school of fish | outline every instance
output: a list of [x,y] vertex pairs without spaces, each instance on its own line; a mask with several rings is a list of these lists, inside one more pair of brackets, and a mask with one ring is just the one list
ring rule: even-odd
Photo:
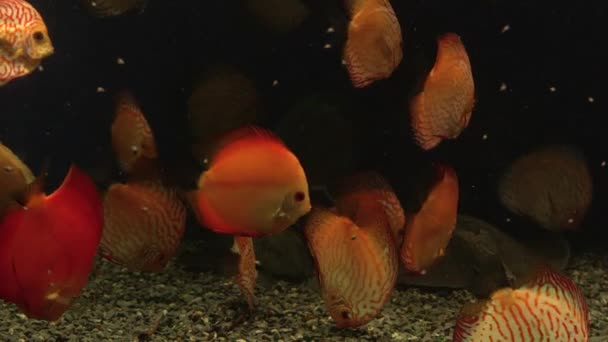
[[[435,163],[435,179],[418,211],[406,214],[402,202],[386,177],[375,171],[356,172],[343,180],[333,195],[333,206],[325,207],[312,203],[307,175],[297,155],[270,130],[250,123],[255,119],[257,99],[253,82],[232,69],[220,67],[204,79],[188,101],[195,157],[205,166],[191,189],[180,188],[168,181],[152,127],[133,92],[117,89],[113,120],[108,132],[118,168],[126,177],[101,190],[83,170],[72,164],[61,186],[48,196],[44,192],[46,168],[36,177],[8,146],[0,145],[0,298],[17,306],[28,318],[53,321],[62,317],[86,285],[97,255],[132,271],[163,272],[176,255],[184,235],[188,212],[208,231],[233,236],[232,253],[239,255],[234,280],[251,311],[259,305],[256,298],[257,264],[253,240],[292,229],[297,222],[304,222],[303,232],[312,257],[324,306],[338,328],[358,328],[378,317],[394,291],[400,266],[414,274],[422,275],[444,256],[456,226],[459,203],[459,180],[455,168],[443,162]],[[490,298],[464,307],[456,319],[453,341],[538,341],[550,337],[552,341],[587,341],[589,333],[589,318],[585,298],[573,281],[544,265],[519,287],[497,290]],[[516,160],[505,174],[498,188],[501,201],[511,212],[530,218],[550,231],[580,228],[591,201],[592,179],[581,155],[570,148],[548,147]],[[459,35],[449,32],[438,36],[435,62],[416,95],[408,101],[413,140],[423,152],[433,149],[446,139],[456,139],[470,123],[475,101],[475,87],[469,56]],[[343,5],[349,19],[343,58],[352,87],[361,89],[392,76],[403,60],[402,31],[398,18],[389,0],[346,0]],[[55,52],[44,19],[32,5],[22,0],[0,0],[0,87],[28,75]],[[94,16],[102,18],[144,12],[147,0],[82,0],[80,4]],[[284,5],[302,19],[308,15],[308,9],[295,0]],[[252,0],[247,5],[262,19],[273,2],[255,4]],[[302,21],[285,23],[281,18],[270,16],[280,31],[290,31]],[[229,102],[234,102],[226,124],[213,124]],[[550,170],[558,167],[565,174],[553,177]]]

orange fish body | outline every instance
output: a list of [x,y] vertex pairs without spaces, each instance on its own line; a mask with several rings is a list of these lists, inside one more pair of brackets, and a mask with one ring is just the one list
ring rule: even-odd
[[458,180],[455,172],[450,166],[440,166],[436,169],[440,177],[439,182],[433,187],[418,213],[414,214],[410,222],[406,224],[405,234],[401,248],[401,260],[407,270],[416,273],[425,273],[425,270],[433,264],[437,258],[443,255],[454,231],[457,219],[459,189]]
[[282,232],[310,210],[309,192],[305,173],[296,156],[277,138],[262,130],[248,128],[236,131],[227,138],[217,154],[213,157],[209,169],[199,177],[196,208],[204,226],[216,232],[253,237]]
[[117,183],[110,186],[103,200],[105,221],[102,240],[100,246],[100,254],[107,259],[135,271],[162,272],[176,253],[185,230],[186,210],[175,190],[169,189],[156,182],[126,183],[124,184]]
[[545,229],[554,231],[579,229],[591,204],[593,195],[593,182],[585,159],[578,149],[567,146],[547,146],[538,149],[517,159],[504,174],[499,183],[498,192],[502,204],[513,213],[527,217],[531,219]]
[[94,258],[100,241],[103,222],[102,204],[92,179],[72,165],[62,185],[52,195],[36,194],[30,199],[25,207],[15,207],[8,211],[0,225],[0,298],[15,304],[30,318],[53,321],[59,319],[78,295],[87,282],[94,263]]
[[466,305],[458,317],[453,336],[454,342],[511,341],[533,342],[538,341],[588,341],[589,317],[587,305],[584,297],[574,282],[568,278],[553,271],[547,267],[542,270],[532,281],[517,289],[506,288],[496,291],[489,300]]
[[[389,183],[380,175],[374,172],[362,172],[346,179],[343,183],[336,198],[336,205],[338,212],[353,219],[356,215],[361,216],[366,212],[361,208],[362,203],[371,201],[378,204],[382,213],[386,216],[392,232],[396,241],[398,241],[402,233],[405,226],[405,214],[400,202]],[[377,212],[370,211],[372,216],[370,219],[376,219]]]
[[366,87],[375,81],[388,78],[402,61],[402,35],[400,25],[389,1],[385,0],[352,0],[345,3],[351,19],[348,28],[348,36],[343,54],[343,58],[348,70],[353,86],[357,88]]
[[474,103],[474,81],[467,52],[459,37],[453,33],[448,33],[438,38],[438,44],[436,61],[425,81],[421,92],[414,97],[410,104],[411,121],[416,142],[422,149],[427,150],[434,148],[444,139],[454,139],[458,137],[463,129],[468,126],[472,114]]
[[112,145],[120,167],[125,173],[139,175],[148,173],[153,168],[154,162],[158,156],[156,146],[154,135],[144,115],[140,109],[132,95],[128,91],[123,91],[116,97],[118,98],[115,117],[111,127]]
[[47,28],[41,15],[32,5],[25,1],[21,0],[0,0],[0,86],[1,86],[15,79],[29,74],[37,68],[40,64],[42,59],[47,57],[54,53],[54,48],[48,34]]
[[248,304],[249,309],[253,310],[256,303],[255,290],[257,276],[256,261],[253,240],[249,237],[243,237],[235,236],[232,251],[239,255],[238,271],[234,278],[235,283],[236,283],[245,297]]
[[[375,223],[368,221],[366,227],[359,227],[350,219],[344,216],[340,216],[329,210],[321,209],[313,209],[304,230],[308,245],[314,260],[323,298],[328,311],[339,328],[353,328],[366,324],[379,315],[390,296],[395,285],[398,269],[398,258],[395,243],[387,222],[380,213]],[[371,201],[361,204],[360,211],[378,207],[375,202]],[[362,219],[366,220],[370,217],[363,213]]]

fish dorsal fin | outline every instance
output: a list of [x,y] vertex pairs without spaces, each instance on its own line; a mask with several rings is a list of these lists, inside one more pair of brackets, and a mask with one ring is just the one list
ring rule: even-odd
[[248,125],[230,132],[218,140],[215,144],[213,151],[210,156],[209,167],[233,151],[232,147],[236,147],[238,149],[241,145],[240,144],[265,142],[284,147],[285,145],[281,139],[272,132],[270,130],[256,126]]
[[19,204],[22,206],[30,206],[35,205],[37,200],[43,198],[44,194],[44,189],[46,181],[48,175],[48,171],[50,164],[50,160],[46,159],[43,164],[43,165],[39,174],[34,181],[28,184],[22,189],[13,194],[12,198]]
[[551,274],[556,272],[546,263],[542,261],[537,261],[532,265],[527,273],[523,276],[517,279],[513,283],[513,288],[517,289],[524,287],[533,287],[538,284],[543,283],[545,278]]

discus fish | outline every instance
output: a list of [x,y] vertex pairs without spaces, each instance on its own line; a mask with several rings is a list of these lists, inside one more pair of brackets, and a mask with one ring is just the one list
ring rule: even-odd
[[424,274],[427,268],[431,266],[437,258],[443,256],[456,225],[457,217],[459,190],[458,178],[454,170],[450,166],[438,164],[436,168],[438,180],[429,193],[421,208],[406,225],[404,238],[401,248],[401,260],[407,270],[416,273]]
[[147,4],[148,0],[81,0],[83,7],[90,13],[98,17],[109,17],[118,16],[130,12],[137,11],[141,13],[145,8]]
[[222,142],[209,167],[199,178],[196,205],[197,214],[204,226],[216,232],[244,236],[256,237],[280,232],[296,222],[301,217],[310,211],[309,189],[305,173],[296,156],[274,135],[260,128],[247,127],[235,131],[227,136]]
[[581,152],[573,147],[556,145],[543,147],[522,156],[512,163],[499,182],[498,192],[501,203],[512,212],[531,219],[545,229],[553,231],[566,230],[573,230],[579,228],[592,202],[593,187],[592,180],[585,158]]
[[249,237],[243,237],[235,236],[233,246],[231,250],[234,253],[239,255],[238,270],[234,278],[235,283],[237,284],[247,301],[249,309],[253,310],[256,303],[255,290],[256,282],[257,278],[256,261],[253,240]]
[[87,283],[101,237],[103,222],[103,209],[96,187],[90,178],[72,164],[61,186],[48,197],[41,191],[43,176],[39,177],[32,185],[24,204],[10,208],[0,223],[0,298],[17,305],[29,318],[54,321],[60,318]]
[[113,262],[124,266],[134,271],[160,272],[164,270],[171,259],[175,256],[185,230],[186,214],[186,209],[180,200],[176,191],[165,187],[157,182],[130,182],[126,184],[116,183],[111,185],[104,196],[104,228],[100,248],[100,255]]
[[[359,216],[365,220],[366,226],[358,226],[350,218],[338,215],[330,210],[314,208],[307,221],[304,231],[315,266],[326,308],[338,328],[353,328],[366,324],[379,315],[385,304],[389,299],[396,282],[398,270],[398,257],[394,239],[387,220],[382,214],[376,216],[375,222],[367,215]],[[357,209],[365,211],[371,208],[379,208],[375,201],[364,201]]]
[[48,33],[46,25],[41,15],[32,5],[25,1],[21,0],[0,0],[0,86],[4,85],[14,79],[28,75],[38,67],[43,59],[54,53],[54,48]]
[[570,279],[553,271],[548,267],[542,267],[534,277],[523,286],[516,289],[504,288],[493,293],[489,300],[467,304],[461,311],[457,320],[453,335],[453,341],[457,342],[514,341],[530,342],[539,341],[588,341],[589,317],[587,305],[584,297],[577,285]]
[[34,181],[34,176],[28,167],[6,146],[0,143],[0,218],[7,207],[15,201],[12,198],[14,194],[26,189],[27,185]]
[[345,2],[350,19],[348,27],[347,39],[343,53],[343,58],[349,73],[352,84],[356,88],[366,87],[375,81],[388,78],[402,61],[402,35],[400,25],[389,0],[347,0]]
[[412,98],[410,105],[411,122],[416,142],[423,150],[429,150],[435,147],[444,139],[456,139],[464,128],[468,126],[473,111],[475,87],[469,59],[466,50],[459,37],[453,33],[448,33],[439,37],[436,59],[435,63],[425,81],[421,92]]
[[125,172],[129,174],[142,175],[148,174],[155,169],[155,161],[158,157],[154,135],[144,115],[140,109],[131,93],[127,91],[122,91],[117,96],[116,114],[111,127],[111,131],[112,145],[120,167]]

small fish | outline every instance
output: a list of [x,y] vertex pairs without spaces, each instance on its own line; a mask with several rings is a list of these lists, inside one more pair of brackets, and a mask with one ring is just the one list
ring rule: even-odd
[[402,47],[402,37],[401,28],[392,6],[388,0],[346,0],[345,4],[350,17],[348,28],[347,39],[343,53],[343,58],[348,70],[351,81],[355,88],[367,87],[375,81],[388,78],[401,62],[403,56]]
[[111,129],[112,145],[120,167],[125,173],[139,175],[146,174],[155,169],[155,161],[158,157],[154,135],[144,115],[130,92],[126,91],[122,91],[117,96],[116,114]]
[[143,12],[148,2],[147,0],[81,0],[83,7],[92,14],[98,17],[110,17],[122,15],[126,13],[136,11],[140,13]]
[[0,223],[0,298],[17,305],[29,318],[54,321],[60,318],[80,292],[87,282],[93,266],[94,260],[101,237],[103,222],[103,211],[101,201],[95,185],[87,175],[72,165],[61,186],[48,197],[41,191],[44,177],[40,175],[28,190],[23,206],[17,205],[10,208]]
[[27,185],[33,182],[36,179],[30,170],[8,147],[0,143],[0,218],[7,207],[14,202],[12,198],[14,194],[27,188]]
[[[378,316],[389,299],[396,282],[398,270],[398,257],[395,242],[387,220],[382,214],[376,215],[375,222],[365,217],[367,225],[360,227],[347,217],[341,216],[330,210],[314,208],[307,221],[304,231],[315,266],[326,308],[339,328],[352,328],[362,326]],[[377,203],[373,201],[364,201],[359,208],[365,210]]]
[[104,197],[104,227],[102,240],[100,246],[100,254],[105,258],[113,262],[124,266],[134,271],[160,272],[165,269],[169,261],[175,256],[185,230],[186,214],[186,209],[180,200],[176,191],[166,187],[157,182],[131,182],[126,184],[116,183],[110,186]]
[[46,25],[41,15],[32,5],[25,1],[21,0],[0,0],[0,87],[13,80],[28,75],[38,67],[43,59],[54,53],[54,48],[48,33]]
[[542,147],[520,157],[512,163],[499,182],[498,193],[501,203],[514,214],[529,218],[545,229],[554,231],[579,229],[591,204],[593,195],[593,182],[585,158],[579,150],[573,147],[560,145]]
[[584,297],[577,285],[570,279],[553,271],[548,267],[543,267],[524,285],[516,289],[504,288],[493,293],[489,300],[467,304],[462,310],[457,320],[452,340],[456,342],[515,341],[529,342],[538,341],[588,341],[589,317],[587,305]]
[[421,92],[412,98],[410,105],[411,122],[416,142],[423,150],[429,150],[435,147],[444,139],[456,139],[468,125],[473,111],[475,86],[468,55],[458,35],[450,32],[439,37],[436,59],[435,63],[425,81]]
[[369,171],[356,174],[346,179],[343,183],[336,197],[336,205],[338,212],[352,218],[357,213],[351,212],[359,208],[361,201],[376,201],[381,207],[388,220],[391,230],[394,234],[395,241],[398,241],[402,233],[405,226],[405,214],[399,200],[387,180],[378,173]]
[[444,255],[446,249],[456,225],[457,217],[459,190],[458,178],[454,170],[450,166],[438,164],[436,168],[438,180],[431,190],[421,208],[406,225],[404,239],[401,248],[401,260],[408,271],[422,274],[426,273],[426,269],[432,265],[436,259]]
[[280,232],[292,225],[302,216],[311,210],[308,185],[305,173],[296,156],[273,134],[260,128],[246,127],[232,132],[221,143],[217,153],[212,157],[210,167],[199,177],[196,204],[197,213],[204,226],[216,232],[244,236],[256,237]]
[[231,250],[234,253],[239,255],[238,270],[234,278],[235,283],[236,283],[245,297],[248,304],[249,309],[253,310],[257,301],[255,295],[255,289],[257,277],[256,262],[253,240],[249,237],[243,237],[235,236],[233,246]]

